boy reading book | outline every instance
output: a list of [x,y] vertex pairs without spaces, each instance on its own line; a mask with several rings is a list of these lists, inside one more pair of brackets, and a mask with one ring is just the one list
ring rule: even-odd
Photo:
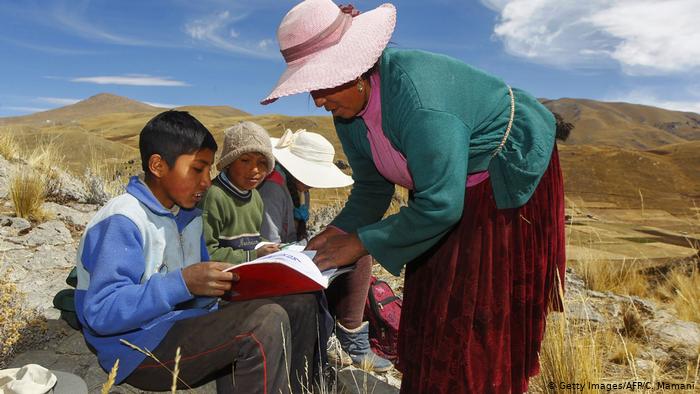
[[[219,308],[215,297],[223,295],[238,278],[230,272],[223,272],[230,264],[210,261],[202,236],[202,221],[199,210],[194,208],[211,183],[209,173],[217,146],[211,134],[200,122],[186,112],[167,111],[151,119],[141,132],[139,142],[144,178],[132,177],[125,193],[109,201],[88,224],[79,246],[77,256],[78,284],[76,294],[76,310],[86,340],[97,355],[102,369],[109,371],[118,359],[116,383],[126,382],[142,390],[170,390],[176,350],[180,349],[178,388],[194,387],[216,378],[218,392],[297,392],[300,386],[297,376],[304,376],[304,361],[312,360],[316,338],[315,322],[316,300],[310,294],[232,303]],[[124,344],[122,340],[154,353],[157,361]]]

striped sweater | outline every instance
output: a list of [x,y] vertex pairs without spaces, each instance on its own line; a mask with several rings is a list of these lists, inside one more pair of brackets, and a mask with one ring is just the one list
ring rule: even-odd
[[216,177],[200,205],[204,227],[204,238],[212,261],[218,261],[236,264],[252,260],[257,257],[255,247],[262,239],[260,233],[263,214],[263,202],[257,190],[253,190],[250,198],[245,199],[238,196],[223,183],[221,177]]

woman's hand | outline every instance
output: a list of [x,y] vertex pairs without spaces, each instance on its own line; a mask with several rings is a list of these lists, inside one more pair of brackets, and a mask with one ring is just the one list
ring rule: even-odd
[[232,266],[232,264],[220,262],[201,262],[186,267],[182,271],[182,275],[185,283],[190,293],[196,296],[221,296],[227,291],[231,289],[232,283],[239,280],[238,275],[230,272],[223,272],[223,270]]
[[323,246],[326,242],[328,238],[333,236],[347,234],[336,227],[330,226],[325,229],[310,240],[304,250],[317,250]]
[[337,268],[352,264],[361,257],[368,254],[357,235],[353,233],[351,234],[344,234],[328,236],[322,245],[316,249],[316,254],[313,260],[321,271],[331,268]]

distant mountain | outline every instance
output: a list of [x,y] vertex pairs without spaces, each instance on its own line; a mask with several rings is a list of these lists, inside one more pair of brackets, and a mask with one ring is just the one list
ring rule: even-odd
[[649,106],[625,103],[616,103],[596,101],[592,100],[563,98],[556,100],[541,100],[550,110],[559,114],[567,121],[575,126],[566,144],[608,146],[636,149],[650,149],[665,145],[700,140],[700,114],[668,110]]
[[[116,114],[153,114],[158,113],[167,109],[154,106],[125,97],[107,93],[101,93],[71,105],[23,116],[0,118],[0,125],[32,125],[66,123],[73,122],[84,119]],[[176,109],[190,112],[196,115],[198,113],[204,116],[223,117],[249,116],[249,113],[227,106],[183,106]]]
[[62,123],[70,122],[85,118],[114,113],[155,113],[164,109],[124,97],[107,93],[101,93],[71,105],[66,106],[51,110],[36,113],[24,116],[0,118],[0,125],[17,124]]

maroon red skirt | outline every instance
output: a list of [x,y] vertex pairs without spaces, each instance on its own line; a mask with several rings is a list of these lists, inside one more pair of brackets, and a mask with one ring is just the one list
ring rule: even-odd
[[560,306],[558,298],[558,277],[564,278],[565,264],[565,241],[563,183],[556,146],[549,164],[532,198],[523,207],[497,210],[490,182],[486,181],[467,189],[463,216],[454,229],[425,255],[407,265],[405,277],[404,296],[399,338],[399,368],[403,373],[401,393],[522,393],[528,390],[528,379],[539,372],[538,354],[545,329],[546,317],[553,300]]

